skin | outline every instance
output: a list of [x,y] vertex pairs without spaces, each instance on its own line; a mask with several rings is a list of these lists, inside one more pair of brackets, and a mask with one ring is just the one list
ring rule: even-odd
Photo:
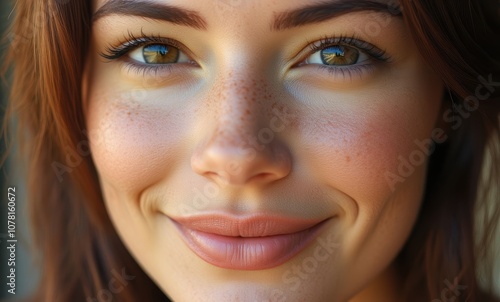
[[[117,231],[134,257],[164,292],[176,302],[189,301],[398,301],[398,276],[393,262],[409,235],[417,217],[425,183],[426,161],[414,166],[415,171],[392,187],[384,176],[388,171],[397,174],[401,156],[408,159],[412,151],[419,150],[414,141],[428,139],[439,118],[442,83],[420,56],[401,18],[381,13],[365,12],[351,13],[323,22],[278,32],[269,31],[272,14],[303,6],[313,1],[240,1],[233,7],[228,1],[176,0],[155,0],[197,11],[207,20],[207,31],[136,17],[116,15],[102,18],[93,25],[91,46],[84,75],[83,96],[93,158],[98,172],[108,211]],[[220,268],[203,261],[187,247],[166,215],[179,216],[220,211],[235,213],[271,213],[316,219],[333,217],[312,244],[284,264],[265,270],[240,271]],[[325,36],[355,36],[388,52],[390,62],[372,62],[371,68],[349,77],[327,72],[316,65],[301,65],[296,54]],[[143,33],[175,39],[185,45],[194,64],[179,63],[167,72],[138,72],[126,67],[126,59],[108,61],[98,55],[110,45],[120,43],[129,30],[139,36]],[[331,251],[316,261],[318,266],[304,270],[320,244],[319,239],[334,241]],[[376,21],[383,29],[377,34],[354,30]],[[272,135],[258,137],[264,128],[272,129]],[[94,2],[95,11],[106,2],[98,0]],[[276,110],[287,114],[277,119]]]

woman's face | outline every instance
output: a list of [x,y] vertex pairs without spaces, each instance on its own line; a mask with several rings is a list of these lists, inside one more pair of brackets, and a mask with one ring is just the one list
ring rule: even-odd
[[173,301],[348,301],[363,301],[364,296],[390,301],[387,295],[394,287],[391,265],[408,237],[418,214],[425,181],[428,143],[438,120],[443,85],[422,58],[393,2],[335,0],[325,7],[317,6],[330,1],[288,0],[157,0],[153,1],[95,0],[92,41],[83,82],[87,124],[93,157],[110,217],[127,247],[144,269]]

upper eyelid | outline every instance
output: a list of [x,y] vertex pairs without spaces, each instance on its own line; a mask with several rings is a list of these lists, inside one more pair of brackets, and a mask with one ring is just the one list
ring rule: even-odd
[[[386,50],[379,47],[373,44],[358,38],[355,36],[344,36],[340,35],[338,36],[325,36],[319,39],[306,41],[306,46],[302,47],[300,51],[290,58],[293,62],[290,66],[293,67],[298,67],[306,65],[316,65],[314,64],[304,64],[308,57],[330,45],[346,45],[357,49],[365,53],[374,60],[387,63],[391,63],[393,59],[392,55],[388,54]],[[339,68],[334,66],[324,66],[327,68]],[[364,49],[366,48],[371,48],[371,50]]]
[[[310,55],[330,45],[347,45],[358,49],[366,53],[375,59],[390,62],[391,58],[386,51],[370,43],[352,36],[324,36],[323,38],[315,40],[311,42],[308,39],[307,45],[294,56],[298,62],[294,64],[296,66],[301,64]],[[188,56],[191,60],[196,61],[196,56],[183,44],[175,39],[165,38],[159,35],[145,35],[141,28],[141,36],[137,37],[129,31],[128,34],[128,38],[124,36],[123,40],[115,45],[110,44],[106,49],[106,53],[100,53],[101,56],[109,60],[117,59],[135,49],[149,44],[158,43],[169,45],[177,48]]]
[[[317,51],[321,50],[330,45],[345,45],[356,48],[362,51],[366,52],[370,55],[378,59],[379,58],[385,61],[390,60],[390,56],[388,55],[386,51],[366,41],[359,39],[355,37],[343,36],[337,37],[324,37],[319,40],[312,42],[308,42],[308,47],[311,55]],[[302,55],[307,55],[302,52],[301,52]]]
[[174,39],[169,38],[165,38],[159,35],[147,35],[143,33],[141,28],[141,35],[137,37],[132,33],[128,31],[128,38],[124,36],[124,38],[119,42],[115,44],[110,44],[105,48],[105,52],[100,52],[100,55],[106,59],[111,60],[117,59],[128,53],[136,48],[145,46],[145,45],[157,43],[158,44],[163,44],[175,47],[186,54],[188,57],[192,58],[193,56],[192,52],[182,43]]

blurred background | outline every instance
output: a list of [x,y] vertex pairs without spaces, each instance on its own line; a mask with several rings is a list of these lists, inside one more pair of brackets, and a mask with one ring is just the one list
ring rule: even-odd
[[[17,239],[16,252],[16,299],[23,297],[33,291],[36,285],[39,275],[37,267],[33,262],[31,256],[30,235],[27,223],[26,198],[23,182],[16,173],[16,165],[12,163],[12,155],[9,160],[1,166],[0,181],[0,189],[1,193],[0,202],[1,207],[0,212],[0,269],[1,273],[0,292],[0,300],[4,300],[8,298],[14,298],[13,295],[8,293],[7,280],[8,271],[7,260],[8,258],[7,241],[7,188],[10,186],[16,186],[16,235]],[[12,10],[12,1],[0,0],[0,32],[5,36],[10,19],[10,14]],[[0,118],[3,118],[4,114],[7,95],[6,84],[2,78],[2,85],[0,85]],[[4,137],[2,136],[0,140],[0,158],[4,156],[6,149]],[[0,52],[3,54],[8,44],[8,40],[0,44],[1,45]],[[16,154],[15,150],[11,150],[11,154]]]

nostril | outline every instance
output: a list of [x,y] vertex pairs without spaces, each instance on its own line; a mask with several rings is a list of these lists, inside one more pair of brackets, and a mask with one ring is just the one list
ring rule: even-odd
[[205,172],[203,175],[207,177],[218,177],[218,174],[214,172]]
[[279,178],[276,174],[272,173],[260,173],[248,179],[248,182],[256,183],[269,182],[273,181]]
[[262,173],[258,174],[252,177],[250,180],[256,181],[263,180],[267,179],[273,176],[273,174],[271,173]]
[[275,181],[288,175],[291,169],[291,157],[290,152],[287,147],[280,141],[276,139],[268,144],[258,151],[254,149],[251,157],[249,156],[248,147],[234,142],[228,141],[228,137],[221,137],[218,133],[213,133],[211,139],[201,141],[199,145],[193,150],[193,154],[191,158],[191,166],[193,171],[206,178],[225,185],[231,184],[240,186],[247,183],[262,184]]
[[210,179],[218,181],[222,183],[226,183],[226,182],[230,181],[230,176],[229,174],[222,171],[216,172],[212,172],[210,171],[205,173],[202,175]]

